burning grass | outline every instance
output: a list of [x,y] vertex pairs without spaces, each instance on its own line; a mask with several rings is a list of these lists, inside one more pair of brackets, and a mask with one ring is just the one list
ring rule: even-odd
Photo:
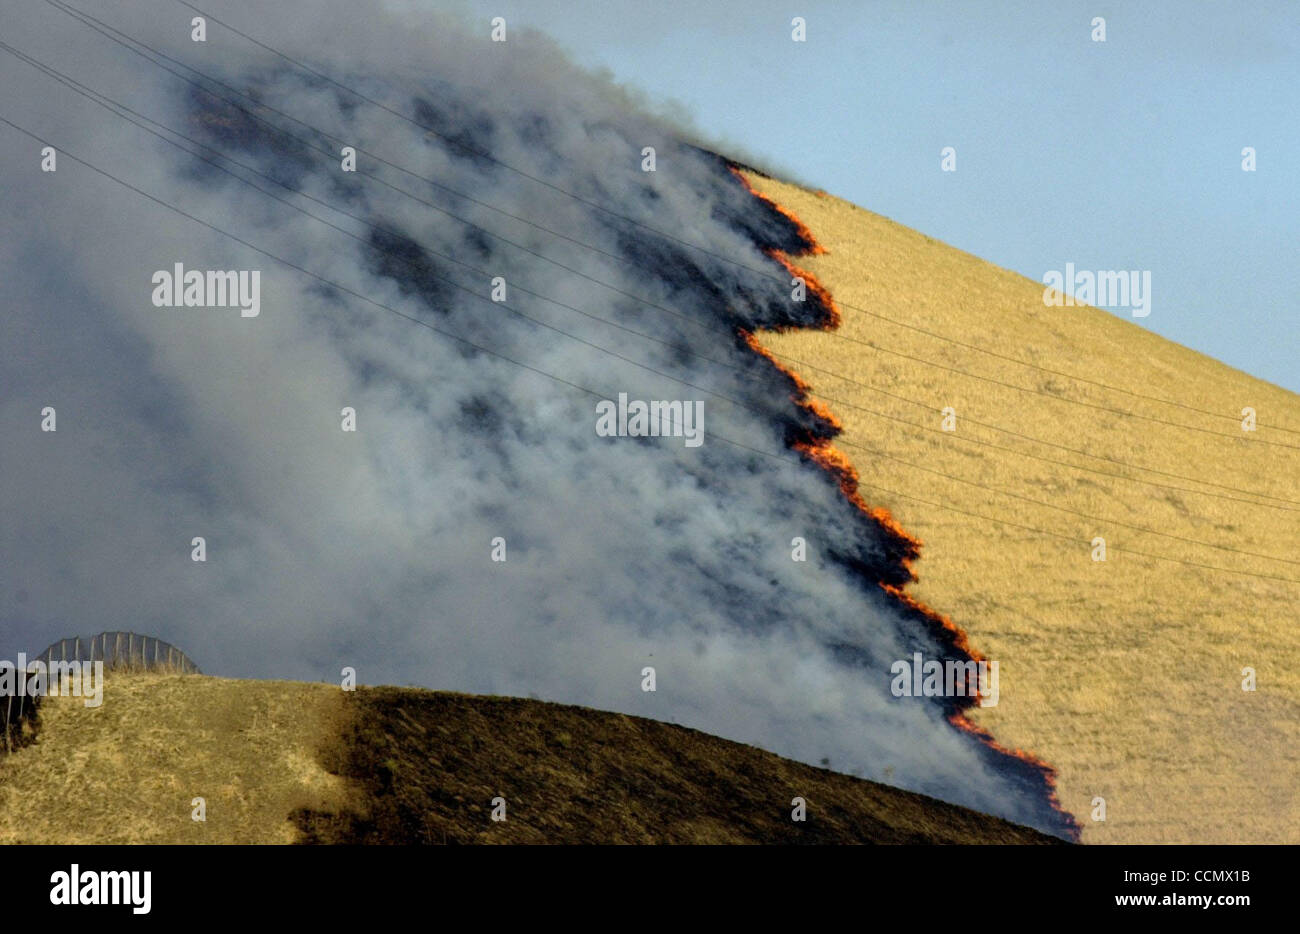
[[[903,589],[917,579],[912,565],[920,555],[922,543],[918,537],[907,531],[888,509],[868,502],[861,493],[859,473],[850,458],[834,444],[832,438],[844,428],[829,406],[813,396],[811,385],[781,361],[750,332],[741,332],[746,344],[789,378],[796,403],[827,426],[823,436],[794,440],[792,447],[817,464],[836,480],[845,497],[880,528],[892,545],[892,552],[901,569],[895,581],[881,579],[877,582],[884,592],[905,607],[918,624],[959,659],[979,662],[987,659],[974,649],[966,632],[947,616],[931,608]],[[1041,781],[1053,808],[1062,814],[1069,832],[1077,839],[1080,829],[1075,819],[1062,808],[1056,790],[1056,773],[1044,760],[1021,749],[1006,746],[995,741],[991,733],[970,721],[965,711],[976,704],[980,696],[973,687],[963,695],[949,698],[948,721],[956,728],[974,736],[990,750],[1013,759]],[[768,253],[794,275],[802,278],[811,294],[830,311],[822,330],[832,331],[840,325],[841,315],[830,292],[814,274],[795,265],[786,254],[773,250]],[[813,257],[827,254],[805,223],[776,200],[758,190],[742,172],[734,170],[749,191],[795,225],[801,238],[812,244],[806,254]],[[788,334],[796,329],[782,328],[776,331]]]
[[[1300,425],[1300,399],[1096,308],[1045,308],[1040,285],[842,201],[752,174],[749,184],[802,219],[829,249],[800,261],[840,300],[841,334],[799,330],[762,334],[762,353],[812,362],[820,369],[815,389],[793,374],[802,392],[847,401],[862,409],[830,403],[849,443],[873,445],[899,459],[870,462],[871,483],[918,494],[925,502],[872,494],[869,505],[886,508],[924,552],[908,563],[913,580],[893,587],[898,599],[945,610],[983,655],[1001,660],[1004,675],[999,706],[966,710],[953,722],[1030,762],[1026,748],[1052,763],[1062,806],[1084,818],[1083,842],[1300,842],[1300,651],[1287,625],[1299,594],[1292,584],[1226,575],[1112,552],[1106,563],[1090,560],[1090,539],[1196,562],[1291,576],[1295,568],[1185,545],[1011,501],[995,490],[1022,490],[1079,512],[1262,553],[1296,557],[1300,514],[1118,480],[1025,458],[1023,451],[1168,484],[1168,478],[1024,442],[973,424],[972,418],[1088,453],[1292,500],[1300,499],[1295,451],[1167,427],[1068,404],[1060,396],[1233,433],[1235,425],[1053,376],[884,321],[875,314],[1042,366],[1228,415],[1249,404],[1277,424]],[[952,511],[947,506],[1067,534],[1072,540],[1045,538]],[[899,461],[930,464],[983,485],[983,491],[919,473]],[[958,375],[955,368],[1044,392],[1026,393]],[[944,405],[957,411],[956,433],[937,431]],[[1242,691],[1242,668],[1261,673],[1257,692]],[[1107,800],[1107,821],[1087,820],[1099,795]],[[1262,429],[1257,437],[1295,443],[1295,437]],[[1003,445],[1005,451],[961,442],[962,437]],[[841,471],[843,458],[825,455],[827,469]],[[916,431],[867,410],[915,423]],[[900,352],[890,355],[865,345],[869,341]]]

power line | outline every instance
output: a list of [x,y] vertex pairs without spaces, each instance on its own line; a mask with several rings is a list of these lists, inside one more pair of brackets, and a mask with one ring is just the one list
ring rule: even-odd
[[[405,236],[401,231],[373,223],[355,214],[332,205],[304,191],[296,191],[284,182],[217,149],[152,119],[58,71],[29,55],[0,41],[0,48],[46,74],[92,102],[184,152],[209,164],[239,181],[361,242],[365,241],[329,222],[312,214],[235,174],[216,162],[191,151],[126,115],[130,114],[187,142],[216,154],[228,162],[331,210],[345,215],[374,230]],[[1232,497],[1203,490],[1194,490],[1104,471],[1006,447],[983,440],[954,435],[957,440],[1008,452],[1075,470],[1085,471],[1110,478],[1196,495],[1202,495],[1261,507],[1294,511],[1283,506]],[[1107,461],[1132,469],[1143,470],[1262,498],[1300,506],[1297,502],[1274,496],[1135,465],[1100,455],[1094,455],[1006,429],[965,416],[969,422],[1031,442],[1059,448],[1083,456]],[[691,348],[681,348],[672,343],[591,313],[520,286],[516,287],[521,292],[677,351],[681,349],[713,364],[731,369],[748,376],[742,367],[706,356]],[[856,409],[903,425],[916,431],[934,431],[901,418],[882,413],[858,404],[817,393],[821,398],[836,404]],[[857,383],[875,392],[930,410],[932,406],[825,369],[831,376]],[[484,276],[490,276],[489,272],[418,243],[415,244],[430,254]],[[545,324],[541,324],[576,340],[584,340]],[[511,311],[535,323],[539,322],[506,306]],[[735,336],[733,332],[710,328],[731,337]],[[822,369],[794,359],[800,365],[815,369]],[[744,404],[725,396],[718,396],[738,405]],[[469,291],[466,287],[447,279],[462,290]]]
[[[784,283],[766,271],[748,265],[630,217],[501,160],[491,153],[449,136],[392,107],[345,84],[201,9],[187,0],[174,0],[179,4],[205,17],[260,48],[273,54],[300,69],[440,139],[447,144],[609,215],[623,222],[635,225],[660,236],[755,274]],[[1202,409],[1177,401],[1135,392],[1099,381],[1059,371],[960,341],[912,325],[875,315],[883,320],[999,359],[1098,387],[1220,418],[1239,421],[1237,417]],[[1300,430],[1270,426],[1289,433],[1300,434]],[[840,302],[844,307],[873,314],[869,311]]]
[[[1132,470],[1143,471],[1259,498],[1300,506],[1300,501],[1231,486],[1132,463],[1104,455],[1094,454],[962,415],[961,420],[1022,440],[1062,450],[1084,457],[1104,461]],[[1154,487],[1286,511],[1300,511],[1271,503],[1262,503],[1203,490],[1189,489],[1109,472],[961,435],[954,432],[948,435],[959,441],[988,447],[1075,470]],[[822,370],[832,377],[848,381],[874,392],[934,412],[935,406],[829,370]],[[936,429],[923,426],[827,395],[815,389],[812,394],[831,403],[856,409],[924,431],[933,433]],[[766,347],[767,353],[803,368],[810,365]]]
[[973,379],[1026,393],[1030,393],[1059,401],[1113,414],[1197,432],[1236,441],[1246,441],[1300,451],[1300,446],[1266,439],[1247,439],[1239,435],[1228,435],[1198,426],[1187,425],[1139,413],[1122,410],[1056,395],[942,364],[889,348],[871,341],[839,335],[844,339],[869,348]]
[[[507,164],[460,141],[448,138],[437,131],[346,86],[223,22],[215,17],[209,17],[215,22],[304,70],[353,94],[360,99],[379,107],[465,151],[489,160],[509,170],[610,215],[755,274],[784,285],[784,280],[769,273],[681,239],[612,210]],[[1022,393],[1038,395],[1058,401],[1180,429],[1189,430],[1233,440],[1300,450],[1300,446],[1258,438],[1250,439],[1139,413],[1069,398],[951,367],[895,351],[877,344],[837,332],[829,332],[832,337],[869,347],[879,352],[890,353],[963,376],[999,385]],[[1151,401],[1174,406],[1217,418],[1239,422],[1239,417],[1203,409],[1181,402],[1148,395],[1053,369],[996,352],[900,321],[870,310],[839,302],[843,307],[869,315],[901,328],[917,331],[930,337],[1046,373]],[[173,58],[61,0],[44,0],[49,4],[132,51],[159,67],[211,94],[208,89],[150,59],[142,53],[104,31],[109,30],[148,50],[154,54],[235,93],[261,107],[335,141],[341,141],[340,137],[313,126],[271,106],[254,100],[248,95],[229,85]],[[608,251],[501,209],[414,172],[359,147],[353,147],[359,152],[385,165],[507,217],[620,262],[636,264],[636,260]],[[653,307],[662,307],[597,280],[590,280]],[[1274,430],[1300,435],[1300,430],[1278,425],[1267,425]],[[266,122],[228,99],[213,95],[235,106],[255,119]],[[268,123],[273,129],[299,141],[303,141]],[[202,11],[183,0],[176,0],[198,12]],[[589,279],[583,274],[557,263],[560,267]],[[533,253],[548,262],[555,262],[547,257]],[[421,200],[421,202],[438,210],[442,209]],[[357,173],[376,179],[367,173]],[[104,27],[100,30],[92,22]]]
[[[783,282],[765,271],[717,253],[636,220],[509,164],[490,153],[468,145],[464,141],[450,137],[394,108],[343,83],[199,8],[186,0],[174,1],[205,17],[264,50],[382,110],[436,136],[445,143],[576,200],[628,223],[634,224],[673,241],[777,282]],[[875,316],[897,326],[910,328],[933,338],[945,341],[1010,362],[1090,385],[1220,418],[1239,421],[1237,417],[1202,409],[1177,401],[1135,392],[1099,381],[1059,371],[967,343],[880,315]],[[1276,426],[1268,426],[1287,433],[1300,434],[1300,430]],[[875,313],[840,302],[844,307],[870,314]]]
[[[608,396],[520,361],[389,306],[298,265],[177,207],[86,161],[63,147],[54,146],[62,155],[150,201],[325,285],[463,344],[548,378],[593,397],[603,399]],[[984,516],[944,504],[938,504],[872,484],[859,482],[864,486],[938,508],[1068,541],[1077,541],[1073,537],[1007,520]],[[1110,550],[1142,557],[1243,576],[1300,584],[1300,580],[1273,575],[1203,564],[1182,559],[1112,546]],[[752,453],[794,463],[798,462],[783,455],[763,450],[717,435],[711,435],[721,441]],[[49,147],[54,144],[0,115],[0,121],[39,143]],[[670,375],[659,373],[663,378],[674,380]]]
[[873,447],[859,446],[836,440],[837,445],[856,448],[870,454],[898,462],[914,469],[933,474],[952,481],[1009,497],[1041,507],[1069,514],[1092,521],[1166,538],[1188,544],[1296,565],[1300,565],[1300,560],[1275,556],[1196,540],[1157,530],[1112,519],[1104,519],[1076,510],[1028,497],[1012,491],[991,487],[909,461]]
[[[1129,477],[1090,467],[1071,463],[1020,450],[981,439],[969,437],[956,432],[946,432],[930,427],[920,426],[901,418],[815,393],[813,393],[826,401],[855,408],[880,418],[899,423],[919,432],[938,433],[960,442],[989,448],[1075,470],[1110,478],[1183,493],[1203,496],[1270,509],[1287,512],[1300,512],[1300,508],[1294,508],[1276,503],[1264,503],[1209,491],[1190,489],[1136,477]],[[1254,496],[1265,496],[1251,491],[1238,491]],[[1192,479],[1192,482],[1206,482]]]
[[[400,188],[391,184],[384,180],[365,172],[361,172],[360,174],[373,180],[401,194],[442,213],[473,229],[478,230],[489,236],[493,237],[528,254],[543,260],[595,284],[612,290],[617,293],[641,302],[649,307],[653,307],[700,327],[712,330],[717,330],[721,333],[725,333],[728,337],[733,336],[730,331],[721,331],[696,320],[665,306],[661,306],[603,282],[564,264],[554,260],[509,239],[496,234],[495,233],[469,221],[430,202]],[[1100,455],[1093,454],[1068,447],[1020,433],[1011,431],[989,423],[984,423],[970,417],[971,422],[996,431],[1002,432],[1029,442],[1042,444],[1046,446],[1056,447],[1084,457],[1111,462],[1131,469],[1166,475],[1189,482],[1226,489],[1249,496],[1255,496],[1261,498],[1274,500],[1295,505],[1300,505],[1294,501],[1288,500],[1282,497],[1278,497],[1271,494],[1261,493],[1257,491],[1245,490],[1199,479],[1194,477],[1186,477],[1181,475],[1139,465],[1129,464],[1121,460]],[[1240,499],[1236,497],[1226,497],[1208,491],[1198,490],[1189,490],[1185,488],[1172,486],[1138,478],[1132,478],[1097,470],[1096,469],[1044,457],[1042,455],[1026,454],[1026,456],[1046,462],[1056,464],[1071,469],[1081,470],[1112,478],[1125,480],[1130,482],[1141,483],[1159,488],[1168,489],[1179,492],[1209,496],[1254,505],[1265,506],[1269,506],[1272,504],[1262,503],[1255,503],[1250,500]],[[122,45],[130,51],[134,52],[154,64],[206,93],[220,100],[222,100],[238,108],[252,118],[267,125],[272,130],[326,155],[331,155],[328,151],[320,149],[311,145],[311,143],[299,137],[293,135],[259,117],[227,98],[215,94],[202,86],[162,65],[149,59],[137,50],[110,36],[100,30],[96,30]],[[826,369],[804,361],[800,361],[788,356],[782,355],[787,359],[809,369],[827,373],[837,378],[847,380],[863,386],[875,392],[901,399],[915,405],[921,406],[928,409],[932,407],[922,403],[897,394],[892,394],[873,386],[872,385]],[[835,402],[839,404],[867,411],[885,418],[890,418],[903,424],[908,425],[914,428],[918,427],[909,422],[878,413],[854,403],[843,400],[834,399],[828,396],[822,396],[829,401]],[[578,313],[620,328],[639,335],[648,339],[656,340],[656,339],[602,318],[590,314],[572,306],[557,303]],[[962,437],[960,440],[985,446],[993,447],[997,449],[1009,451],[1015,450],[998,445],[995,445],[990,442],[982,442],[975,439],[970,439]],[[904,356],[926,365],[935,366],[942,368],[947,368],[942,365],[921,358],[903,354]],[[167,131],[186,139],[196,145],[202,145],[215,152],[218,151],[203,144],[193,140],[183,134],[178,133],[170,128],[164,127]],[[873,343],[867,342],[867,346],[871,346],[874,349],[885,352],[896,353],[888,348],[879,347]],[[1038,393],[1063,401],[1072,402],[1076,400],[1061,399],[1058,397],[1048,394]],[[975,376],[975,378],[984,378],[974,374],[967,374],[963,371],[954,369],[953,372],[957,372],[965,375]],[[223,154],[223,157],[237,164],[243,165]],[[117,102],[112,102],[117,106],[129,110],[129,109]],[[282,114],[290,119],[296,119],[279,111],[274,111]],[[1006,385],[1023,390],[1023,387],[1017,387],[1011,384],[1005,384]],[[543,296],[538,295],[537,297],[550,301]],[[162,124],[158,124],[154,121],[150,121],[159,126],[163,126]],[[331,206],[331,210],[340,210],[338,209]],[[96,27],[84,23],[93,29]],[[278,184],[278,180],[270,179]],[[323,204],[319,199],[313,199]],[[1267,442],[1274,445],[1277,442]],[[1216,432],[1210,432],[1213,434],[1219,434]],[[453,262],[459,262],[455,260],[450,260]],[[1077,403],[1086,405],[1088,403]],[[249,169],[252,172],[257,170]],[[529,293],[536,295],[538,293]],[[143,119],[149,119],[145,118],[141,115]],[[263,173],[259,173],[266,177]],[[182,65],[182,67],[189,67]]]
[[[1234,553],[1300,565],[1300,561],[1196,540],[1149,528],[1101,518],[1078,511],[1033,499],[1024,495],[990,487],[919,465],[877,449],[864,447],[845,441],[840,441],[841,446],[858,449],[874,455],[897,461],[913,468],[934,474],[959,483],[970,485],[983,490],[1018,499],[1031,504],[1077,516],[1107,525],[1114,525],[1198,546]],[[203,161],[273,199],[368,246],[373,246],[363,238],[349,232],[254,184],[232,172],[213,160],[192,152],[143,125],[130,117],[115,112],[106,104],[95,98],[102,97],[106,101],[116,104],[113,100],[90,90],[83,91],[73,79],[63,76],[22,52],[0,41],[0,48],[48,74],[78,93],[95,103],[108,109],[116,115],[188,154]],[[500,302],[508,310],[536,325],[547,327],[566,337],[660,376],[673,380],[698,391],[705,392],[761,415],[766,414],[762,410],[719,393],[712,392],[694,384],[668,375],[601,346],[539,321]],[[442,279],[478,298],[483,299],[481,295],[445,277],[434,274],[436,278]],[[375,230],[385,229],[365,221],[355,215],[339,209],[339,211]],[[233,163],[264,177],[269,177],[255,169],[250,168],[234,159],[228,159]],[[169,130],[176,135],[216,153],[214,148],[196,142],[183,135]],[[129,112],[157,126],[163,126],[128,108],[122,107]],[[390,253],[397,260],[412,266],[412,261]],[[329,208],[322,200],[309,195],[305,196]],[[711,361],[718,365],[731,366],[721,361]],[[280,182],[281,187],[289,187]],[[544,296],[537,296],[548,301]],[[666,341],[658,341],[667,345]]]
[[[654,368],[526,314],[504,302],[492,301],[477,291],[449,277],[427,270],[421,271],[477,299],[490,302],[495,307],[499,307],[535,325],[546,328],[584,345],[654,374],[672,380],[690,388],[759,414],[767,414],[762,410],[718,392],[668,375]],[[285,198],[279,196],[247,180],[211,159],[189,150],[121,113],[116,115],[186,153],[210,165],[253,189],[358,242],[369,248],[413,269],[415,265],[412,260],[376,246],[372,242],[306,210]],[[515,286],[517,290],[627,331],[642,337],[659,342],[672,349],[680,349],[669,343],[588,313],[567,304],[550,299],[540,294]],[[401,232],[389,227],[374,224],[340,208],[333,207],[322,200],[304,192],[296,192],[302,196],[332,210],[337,211],[375,230],[404,236]],[[52,70],[35,64],[35,60],[0,41],[0,49],[16,56],[43,70]],[[487,275],[486,271],[476,270],[473,266],[417,244],[420,248],[430,254]],[[270,177],[223,154],[219,154],[228,161],[272,181]],[[97,92],[87,93],[71,88],[101,106],[107,106],[93,97]],[[733,366],[722,361],[705,358],[720,366]],[[217,151],[200,143],[194,142],[199,146]],[[66,84],[72,80],[55,79]],[[141,116],[142,121],[150,118]],[[175,133],[187,139],[183,134]]]
[[[235,100],[217,93],[200,83],[156,61],[129,43],[137,44],[157,56],[181,67],[257,106],[336,143],[347,142],[344,138],[323,130],[271,105],[256,100],[237,88],[181,62],[89,15],[76,10],[58,0],[45,0],[45,2],[148,62],[216,100],[222,101],[276,133],[332,160],[336,158],[335,154],[253,112]],[[708,328],[705,324],[611,285],[529,248],[387,181],[379,176],[358,168],[354,174],[369,179],[473,229],[620,295],[680,317],[699,327]],[[590,244],[502,209],[432,178],[418,174],[361,147],[354,147],[358,153],[414,179],[461,199],[624,264],[639,265],[627,257]]]

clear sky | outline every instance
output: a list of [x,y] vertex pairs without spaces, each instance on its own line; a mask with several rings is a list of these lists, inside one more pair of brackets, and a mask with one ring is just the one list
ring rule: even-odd
[[[1300,3],[1296,2],[927,2],[812,2],[808,0],[463,0],[473,19],[505,16],[509,27],[531,25],[548,33],[585,65],[608,68],[616,78],[690,119],[729,154],[751,156],[780,174],[825,190],[1037,281],[1071,261],[1080,270],[1150,269],[1153,299],[1149,316],[1131,321],[1272,382],[1300,392],[1298,297],[1300,290]],[[955,147],[957,171],[941,172],[940,151]],[[791,19],[806,19],[807,42],[791,41]],[[1243,147],[1257,152],[1257,171],[1242,172]],[[1092,41],[1092,19],[1105,17],[1106,42]]]

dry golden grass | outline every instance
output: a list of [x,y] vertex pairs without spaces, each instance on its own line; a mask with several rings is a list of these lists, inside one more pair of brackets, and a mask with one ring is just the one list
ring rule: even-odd
[[[1024,452],[1192,490],[1236,494],[1011,438],[971,423],[971,419],[1135,465],[1300,502],[1300,451],[1264,445],[1265,440],[1300,445],[1300,436],[1268,429],[1270,424],[1300,429],[1300,398],[1095,308],[1043,306],[1043,286],[836,198],[750,174],[751,184],[802,219],[828,253],[795,260],[827,286],[842,308],[839,332],[764,334],[761,342],[804,379],[840,420],[868,502],[887,507],[924,545],[912,594],[967,629],[977,650],[1000,663],[1001,701],[972,718],[1006,744],[1031,750],[1058,768],[1060,801],[1084,824],[1083,842],[1300,842],[1300,642],[1294,635],[1300,584],[1238,576],[1111,551],[1105,563],[1091,561],[1089,541],[1100,534],[1112,546],[1300,580],[1300,566],[1193,545],[1113,525],[1121,522],[1203,542],[1299,560],[1300,513],[1114,479],[1025,457]],[[1260,430],[1249,436],[1235,423],[1067,380],[947,343],[873,317],[869,312],[1070,374],[1232,416],[1248,405],[1259,412]],[[1048,538],[882,492],[871,484],[958,509],[1069,535],[1072,541]],[[1047,393],[1029,395],[877,350],[838,335]],[[1218,437],[1068,404],[1063,397],[1221,431]],[[1006,490],[1107,521],[1091,521],[994,493]],[[981,490],[887,458],[881,453],[991,488]],[[938,431],[944,406],[957,410],[956,435]],[[1258,671],[1257,693],[1240,689],[1245,665]],[[1106,822],[1090,820],[1094,795],[1106,798]],[[924,403],[910,405],[824,371]],[[923,427],[915,429],[844,404],[848,402]],[[1157,281],[1152,316],[1178,314],[1160,303]],[[977,446],[960,438],[985,440],[1011,450]]]
[[[102,707],[86,708],[79,697],[44,698],[36,742],[0,760],[0,843],[288,843],[299,837],[290,815],[295,808],[335,808],[346,804],[346,783],[317,764],[320,747],[336,738],[344,714],[339,688],[320,684],[237,680],[188,675],[107,673]],[[206,798],[206,822],[191,820],[193,797]]]

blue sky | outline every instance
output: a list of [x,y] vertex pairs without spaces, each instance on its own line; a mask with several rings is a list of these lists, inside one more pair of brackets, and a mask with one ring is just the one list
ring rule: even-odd
[[[778,172],[830,192],[1037,281],[1071,261],[1079,269],[1139,269],[1152,271],[1152,312],[1138,324],[1290,390],[1300,391],[1300,331],[1295,308],[1300,286],[1300,3],[1088,2],[841,3],[800,0],[684,0],[579,2],[464,0],[464,9],[486,29],[493,15],[544,30],[585,65],[603,67],[662,106],[685,113],[729,154],[752,155]],[[957,172],[940,172],[940,149],[957,150]],[[1243,173],[1241,151],[1249,145],[1257,151],[1257,171]],[[794,15],[807,21],[806,43],[789,38]],[[1106,18],[1106,42],[1091,41],[1095,16]]]

